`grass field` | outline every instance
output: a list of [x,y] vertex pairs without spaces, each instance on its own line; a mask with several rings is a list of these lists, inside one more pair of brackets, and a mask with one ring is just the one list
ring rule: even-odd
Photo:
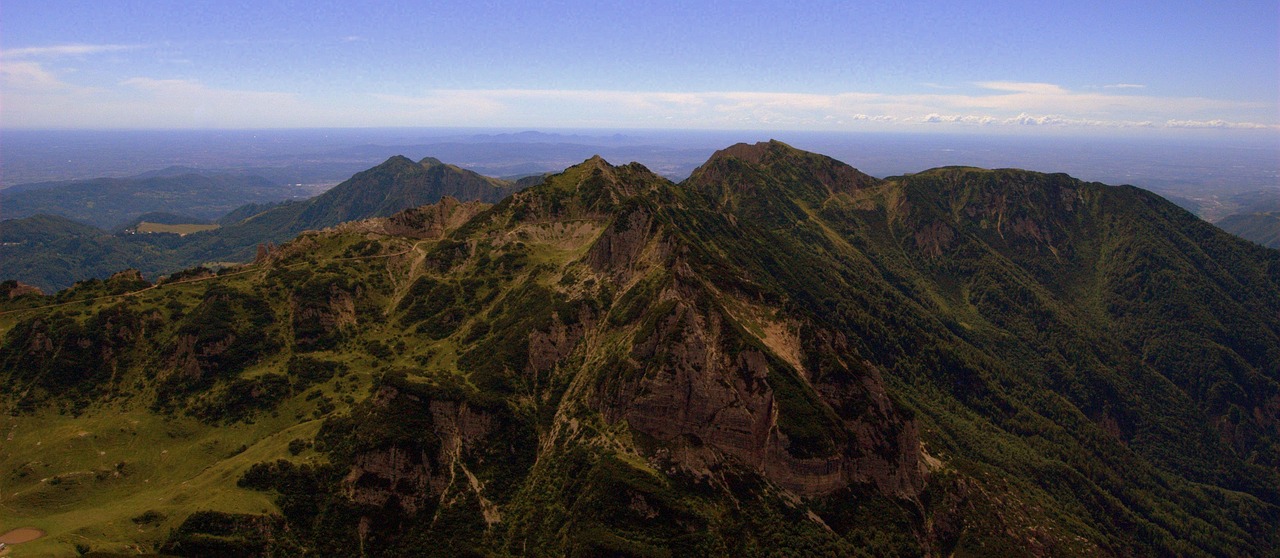
[[[309,354],[348,364],[351,374],[320,383],[286,398],[269,411],[254,413],[248,420],[225,424],[205,423],[182,412],[161,414],[150,408],[152,372],[137,367],[122,372],[116,385],[129,386],[75,414],[53,405],[32,413],[16,413],[0,397],[0,534],[24,527],[44,531],[44,537],[11,547],[11,556],[73,556],[85,549],[103,553],[155,553],[171,531],[193,512],[205,510],[248,514],[279,513],[269,494],[236,487],[236,482],[252,464],[287,457],[299,462],[323,459],[310,448],[295,456],[287,447],[292,440],[313,440],[327,414],[347,412],[355,397],[364,398],[374,375],[385,366],[359,351],[334,352],[324,351]],[[138,312],[160,311],[167,299],[195,305],[209,282],[250,290],[265,270],[242,275],[233,274],[192,283],[168,285],[162,290],[149,290],[127,298]],[[246,369],[244,376],[283,372],[288,355],[273,355]],[[82,319],[127,297],[108,297],[76,304]],[[366,339],[398,340],[397,336],[372,323],[353,344],[359,348]],[[20,312],[0,317],[0,338],[27,314]],[[340,247],[326,246],[317,253],[331,258]]]
[[137,227],[138,232],[145,233],[169,233],[183,235],[199,232],[209,231],[218,229],[221,225],[213,224],[162,224],[143,221]]
[[185,417],[163,417],[138,408],[113,413],[105,409],[75,418],[51,412],[3,419],[5,449],[0,459],[5,473],[0,482],[0,531],[30,526],[48,532],[48,536],[21,546],[21,556],[74,555],[77,544],[96,550],[123,552],[151,551],[191,512],[211,509],[236,513],[270,513],[276,508],[263,493],[238,489],[234,483],[249,465],[287,455],[286,444],[296,438],[311,439],[321,424],[319,419],[294,424],[293,409],[285,407],[285,416],[265,416],[256,423],[213,427]]

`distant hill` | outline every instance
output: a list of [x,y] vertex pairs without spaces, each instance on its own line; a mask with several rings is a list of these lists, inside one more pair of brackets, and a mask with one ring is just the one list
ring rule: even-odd
[[291,188],[258,176],[195,173],[176,167],[129,178],[106,178],[16,186],[0,191],[0,219],[22,218],[40,214],[57,215],[105,229],[111,229],[133,220],[145,213],[164,212],[186,214],[210,221],[244,204],[276,201],[290,197],[295,192]]
[[352,220],[388,216],[402,210],[439,201],[442,197],[449,196],[460,200],[494,202],[514,191],[514,183],[484,176],[428,157],[417,163],[403,156],[396,156],[375,167],[356,174],[346,181],[320,195],[300,203],[284,203],[256,212],[257,206],[246,210],[235,210],[233,214],[246,216],[234,223],[224,223],[223,228],[213,233],[197,235],[193,244],[183,249],[183,260],[193,264],[205,261],[244,261],[253,257],[257,246],[265,242],[283,242],[306,230],[319,230]]
[[219,218],[216,222],[221,225],[232,225],[259,214],[282,205],[304,203],[304,201],[284,201],[282,202],[271,202],[256,204],[248,204],[238,207]]
[[[69,286],[77,280],[92,277],[103,278],[124,268],[136,268],[149,277],[211,262],[246,261],[254,257],[258,244],[285,242],[303,231],[323,229],[346,221],[391,215],[397,211],[436,202],[446,195],[465,201],[495,202],[514,191],[518,184],[527,185],[542,180],[536,176],[514,183],[488,177],[429,158],[417,163],[400,155],[356,175],[323,194],[301,202],[251,204],[229,211],[217,231],[199,232],[179,238],[174,235],[135,235],[113,236],[99,229],[48,216],[4,222],[11,245],[3,247],[7,260],[0,263],[0,279],[14,279],[37,286],[49,293]],[[37,241],[28,234],[59,238],[56,243]]]
[[466,200],[496,202],[512,192],[512,183],[482,175],[429,157],[417,162],[402,156],[396,156],[379,165],[356,174],[350,179],[308,202],[286,226],[291,230],[302,230],[326,228],[342,222],[369,217],[388,216],[401,210],[438,201],[445,196]]
[[[302,235],[220,275],[196,269],[152,288],[133,272],[84,283],[48,298],[12,282],[0,287],[0,422],[5,524],[39,526],[48,534],[24,552],[70,556],[78,543],[105,552],[151,551],[179,556],[718,556],[985,557],[1275,556],[1280,539],[1280,252],[1235,238],[1148,191],[1029,171],[951,166],[879,180],[830,157],[769,142],[723,148],[677,185],[637,163],[617,166],[595,156],[492,204],[451,200]],[[434,164],[392,160],[320,205],[308,204],[281,224],[381,211],[380,193],[469,178]]]
[[1231,212],[1225,216],[1213,221],[1219,227],[1242,238],[1273,248],[1280,248],[1280,188],[1274,188],[1237,193],[1226,198],[1223,209]]
[[1240,209],[1237,213],[1267,213],[1280,212],[1280,187],[1271,189],[1248,191],[1235,194],[1228,198],[1229,202]]
[[1248,240],[1273,248],[1280,249],[1280,210],[1271,212],[1228,215],[1214,224],[1226,231]]
[[175,235],[117,235],[59,216],[39,215],[30,217],[0,221],[0,279],[13,279],[36,286],[45,292],[51,293],[69,286],[77,280],[92,278],[105,278],[121,270],[132,268],[143,270],[150,274],[181,267],[175,250],[181,239]]
[[1223,193],[1201,192],[1185,186],[1175,190],[1161,189],[1153,190],[1166,199],[1210,222],[1216,222],[1230,215],[1241,214],[1280,212],[1280,188],[1270,188],[1240,191],[1234,191]]

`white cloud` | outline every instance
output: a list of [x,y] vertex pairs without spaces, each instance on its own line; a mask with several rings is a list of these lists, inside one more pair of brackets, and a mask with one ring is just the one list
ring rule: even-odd
[[34,58],[41,57],[45,58],[88,55],[102,53],[142,48],[142,45],[102,44],[98,45],[84,44],[67,44],[43,47],[29,47],[1,50],[0,57],[9,58]]
[[113,88],[96,88],[68,87],[54,91],[11,91],[5,86],[4,125],[8,127],[37,128],[222,128],[297,127],[335,125],[334,112],[303,101],[296,94],[212,88],[191,80],[159,79],[137,77],[121,81]]
[[[170,126],[257,127],[304,126],[503,126],[749,128],[832,129],[898,129],[911,126],[998,127],[1280,129],[1275,103],[1249,103],[1217,99],[1149,95],[1142,84],[1118,83],[1073,90],[1050,82],[984,81],[967,84],[969,91],[932,83],[922,84],[918,93],[894,94],[863,92],[821,93],[721,91],[698,92],[534,89],[429,90],[417,95],[374,93],[344,104],[325,105],[300,94],[209,86],[194,80],[135,77],[106,85],[86,86],[86,79],[63,64],[69,59],[151,47],[131,44],[66,44],[0,50],[0,92],[5,126],[158,127]],[[367,41],[367,37],[352,35],[336,39],[344,42]],[[162,59],[171,64],[190,63],[189,59]]]
[[68,86],[37,62],[14,61],[0,64],[0,85],[6,91],[25,91],[59,89],[65,88]]
[[215,87],[194,80],[136,77],[92,89],[71,84],[36,61],[20,60],[0,64],[0,91],[4,96],[4,125],[16,127],[208,127],[435,126],[635,127],[731,129],[899,130],[913,127],[1013,129],[1022,128],[1088,129],[1109,128],[1162,128],[1277,129],[1273,106],[1191,97],[1163,97],[1097,90],[1075,91],[1053,84],[1000,81],[980,82],[978,91],[963,93],[953,91],[907,94],[852,92],[825,94],[808,93],[724,91],[698,92],[530,89],[430,90],[418,95],[374,93],[352,101],[323,103],[304,94]]
[[0,51],[0,59],[4,59],[0,66],[0,91],[8,95],[19,92],[62,90],[73,89],[74,86],[65,82],[45,66],[53,59],[82,56],[141,48],[137,45],[104,44],[100,45],[80,44],[65,44],[55,46],[14,48]]
[[935,113],[931,113],[920,118],[918,121],[926,123],[957,123],[968,124],[987,125],[1000,122],[993,117],[989,116],[967,115],[942,115]]
[[975,83],[980,87],[991,90],[1047,96],[1054,96],[1069,95],[1068,91],[1060,86],[1046,83],[1026,82],[992,81]]
[[1219,119],[1205,121],[1199,120],[1171,120],[1165,121],[1164,126],[1170,128],[1208,128],[1231,129],[1258,129],[1275,128],[1275,126],[1269,126],[1261,124],[1248,122],[1230,122]]
[[[1251,104],[1195,98],[1160,97],[1072,91],[1054,84],[1011,82],[984,82],[977,84],[990,93],[968,94],[919,94],[897,95],[866,93],[819,94],[774,92],[644,92],[601,90],[435,90],[419,97],[376,95],[377,100],[417,108],[405,116],[432,115],[442,118],[429,123],[444,125],[511,125],[610,126],[677,125],[696,128],[743,128],[767,126],[788,126],[798,128],[831,128],[837,126],[898,126],[914,124],[1013,127],[1101,128],[1206,127],[1237,128],[1275,128],[1271,125],[1221,118],[1205,118],[1200,115],[1240,113],[1256,108]],[[1191,125],[1224,121],[1221,125]]]

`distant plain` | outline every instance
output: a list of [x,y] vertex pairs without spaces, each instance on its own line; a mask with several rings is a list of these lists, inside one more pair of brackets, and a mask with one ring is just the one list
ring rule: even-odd
[[1176,138],[1134,135],[1121,137],[907,133],[862,133],[717,131],[452,129],[446,128],[373,128],[365,129],[126,131],[42,131],[6,130],[0,133],[0,189],[26,183],[105,177],[124,177],[174,166],[208,170],[248,170],[280,182],[308,184],[320,191],[398,153],[414,159],[428,156],[491,176],[513,176],[557,171],[597,154],[616,164],[636,161],[671,179],[682,179],[717,149],[731,143],[778,139],[802,149],[825,153],[877,177],[916,172],[937,166],[964,165],[991,168],[1015,167],[1044,172],[1064,172],[1081,179],[1114,184],[1130,184],[1163,193],[1196,198],[1218,198],[1245,191],[1280,188],[1280,136],[1269,132],[1227,136],[1200,134]]

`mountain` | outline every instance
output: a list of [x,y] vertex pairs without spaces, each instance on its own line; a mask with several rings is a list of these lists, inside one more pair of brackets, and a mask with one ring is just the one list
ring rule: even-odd
[[222,225],[229,225],[238,223],[254,216],[281,205],[292,203],[302,203],[297,201],[286,201],[284,202],[271,202],[258,204],[252,203],[240,206],[217,219],[217,224]]
[[171,235],[111,235],[100,230],[83,227],[57,235],[66,240],[56,245],[23,235],[58,222],[62,228],[67,224],[44,217],[0,222],[6,244],[2,249],[7,261],[0,269],[0,277],[33,284],[48,292],[64,288],[81,278],[103,278],[120,269],[133,267],[152,277],[211,262],[241,262],[253,259],[260,244],[285,242],[304,231],[322,229],[348,221],[388,215],[404,209],[435,202],[447,195],[466,200],[496,201],[522,185],[537,183],[537,179],[512,183],[491,178],[428,158],[416,163],[404,157],[394,157],[382,164],[357,174],[323,194],[304,201],[245,205],[220,218],[221,229],[175,238]]
[[80,284],[51,300],[10,285],[0,318],[1,432],[7,524],[40,526],[49,536],[30,544],[32,552],[149,550],[179,555],[466,555],[1213,556],[1276,555],[1280,539],[1280,253],[1235,238],[1151,193],[1016,169],[941,168],[880,180],[830,158],[773,142],[722,149],[678,185],[635,163],[615,167],[597,156],[493,204],[445,198],[438,203],[311,233],[260,254],[254,263],[215,274],[197,268],[147,288],[131,275]]
[[324,228],[355,219],[390,215],[404,209],[435,202],[445,196],[463,199],[495,202],[510,193],[510,183],[484,176],[428,157],[417,163],[403,156],[395,156],[380,165],[356,174],[352,178],[297,208],[273,210],[280,213],[265,213],[254,216],[253,220],[267,219],[280,229],[296,232]]
[[1230,233],[1268,247],[1280,249],[1280,210],[1266,213],[1251,213],[1230,215],[1216,222],[1217,226]]
[[183,249],[184,260],[192,265],[206,261],[245,261],[253,257],[258,244],[287,241],[303,231],[324,229],[352,220],[387,216],[402,210],[438,201],[445,196],[466,200],[496,201],[512,192],[512,183],[480,175],[429,157],[417,163],[403,156],[395,156],[377,166],[357,174],[326,192],[304,202],[283,204],[226,225],[214,233],[197,236],[195,242]]
[[181,265],[174,255],[174,250],[182,241],[175,235],[137,235],[115,234],[65,218],[51,215],[38,215],[30,217],[0,221],[0,278],[31,284],[46,292],[53,292],[67,287],[79,279],[97,278],[103,279],[123,269],[144,269],[150,272],[161,269],[180,269]]
[[1214,217],[1210,221],[1224,230],[1245,239],[1273,248],[1280,248],[1280,189],[1272,188],[1235,193],[1222,200],[1212,200],[1212,211],[1200,212],[1205,218]]
[[260,177],[225,174],[200,174],[180,168],[154,172],[129,178],[105,178],[16,186],[0,191],[0,217],[7,219],[21,218],[42,214],[58,215],[103,229],[112,229],[149,212],[165,212],[187,214],[203,219],[212,220],[245,203],[263,203],[289,198],[295,190]]

